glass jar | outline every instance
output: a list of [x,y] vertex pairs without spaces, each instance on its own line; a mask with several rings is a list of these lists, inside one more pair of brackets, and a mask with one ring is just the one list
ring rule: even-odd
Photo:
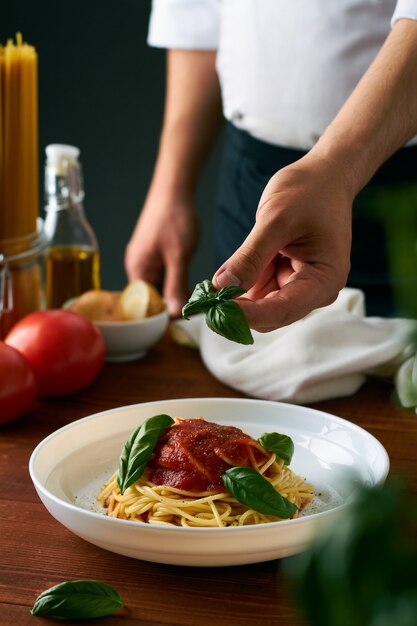
[[45,308],[44,278],[44,254],[46,246],[46,241],[43,231],[42,219],[38,219],[37,231],[31,235],[25,237],[0,241],[0,340],[4,338],[12,326],[23,317],[31,312]]

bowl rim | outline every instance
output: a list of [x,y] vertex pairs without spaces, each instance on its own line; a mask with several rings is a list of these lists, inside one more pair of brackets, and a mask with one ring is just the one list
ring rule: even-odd
[[114,320],[91,320],[94,324],[98,326],[109,327],[115,327],[119,325],[124,327],[128,325],[132,326],[137,324],[139,325],[148,323],[152,320],[161,320],[165,318],[169,317],[167,306],[164,310],[159,313],[152,315],[146,317],[141,319]]

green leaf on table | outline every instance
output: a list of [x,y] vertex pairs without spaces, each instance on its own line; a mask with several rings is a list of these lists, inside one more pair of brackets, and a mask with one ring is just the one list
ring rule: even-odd
[[158,440],[159,436],[164,429],[172,425],[174,421],[170,416],[163,414],[151,417],[141,424],[131,435],[125,444],[119,459],[119,467],[117,481],[121,494],[131,485],[142,476],[144,470],[150,458]]
[[268,450],[275,453],[277,457],[283,460],[285,465],[290,465],[294,451],[294,445],[292,440],[289,436],[273,432],[270,433],[265,433],[257,440],[261,445]]
[[275,516],[281,519],[287,519],[293,516],[298,510],[297,506],[290,502],[275,490],[271,483],[262,476],[259,472],[252,468],[244,467],[232,467],[225,472],[221,477],[224,485],[228,492],[242,504],[262,514]]
[[123,606],[122,598],[116,589],[110,585],[96,580],[77,580],[61,583],[48,589],[40,594],[36,600],[31,610],[32,615],[65,619],[93,619],[110,615]]
[[215,291],[209,279],[197,284],[189,301],[182,309],[183,316],[188,320],[188,316],[197,313],[205,313],[206,318],[206,322],[209,328],[218,334],[232,341],[246,345],[253,344],[254,341],[250,329],[243,311],[232,299],[244,294],[245,290],[240,287],[234,286],[228,286]]

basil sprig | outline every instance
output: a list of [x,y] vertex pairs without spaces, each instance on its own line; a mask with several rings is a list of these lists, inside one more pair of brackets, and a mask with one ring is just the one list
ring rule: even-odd
[[283,460],[285,465],[290,465],[294,451],[294,445],[292,440],[289,436],[273,432],[270,433],[265,433],[257,440],[261,445],[268,450],[275,453],[277,457]]
[[93,619],[110,615],[123,606],[123,601],[118,591],[110,585],[96,580],[77,580],[61,583],[48,589],[40,594],[36,600],[31,610],[32,615],[66,619]]
[[228,286],[215,291],[210,280],[206,280],[197,284],[187,304],[182,308],[182,316],[188,320],[188,316],[197,313],[205,313],[207,325],[216,333],[232,341],[246,345],[253,344],[254,340],[245,316],[238,304],[233,301],[233,298],[237,297],[246,292],[243,288],[236,286]]
[[224,472],[221,477],[224,485],[228,492],[242,504],[262,514],[275,516],[281,519],[286,519],[292,517],[298,510],[297,506],[290,502],[275,490],[273,486],[255,469],[246,467],[232,467]]
[[127,488],[140,478],[150,458],[158,440],[159,436],[163,430],[175,422],[169,415],[162,414],[151,417],[144,422],[134,431],[126,442],[119,458],[119,468],[117,478],[117,483],[122,495]]

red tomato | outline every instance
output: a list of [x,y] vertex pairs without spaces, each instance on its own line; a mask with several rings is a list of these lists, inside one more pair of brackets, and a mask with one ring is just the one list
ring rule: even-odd
[[17,418],[31,408],[36,396],[36,389],[35,376],[27,360],[18,351],[2,342],[0,342],[0,424],[6,424]]
[[104,362],[104,344],[101,334],[90,320],[70,311],[60,310],[50,310],[31,313],[19,321],[11,330],[6,337],[5,342],[20,351],[27,359],[32,367],[35,375],[39,397],[62,396],[74,393],[89,385],[96,377]]

